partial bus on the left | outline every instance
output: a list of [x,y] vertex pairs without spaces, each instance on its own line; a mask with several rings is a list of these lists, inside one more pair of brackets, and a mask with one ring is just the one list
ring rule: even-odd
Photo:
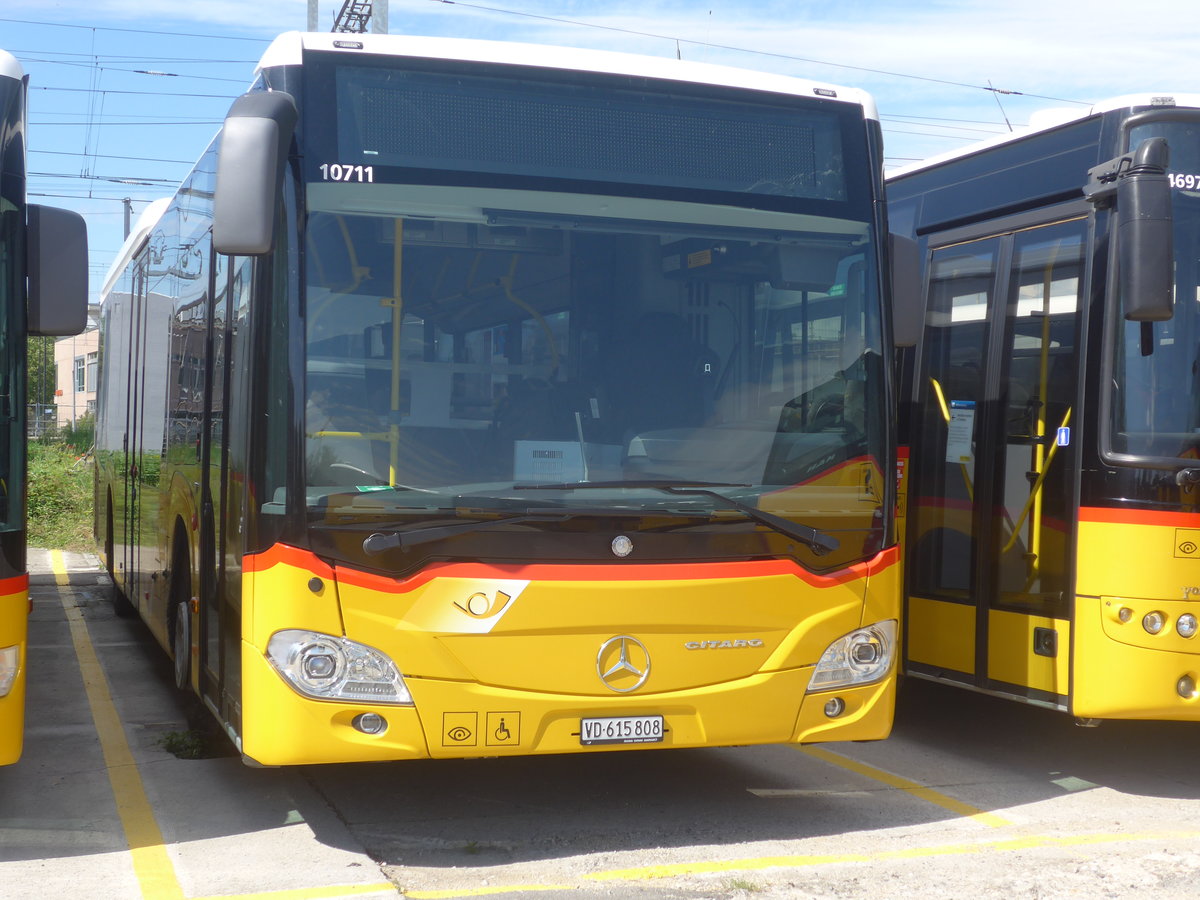
[[26,447],[27,425],[26,378],[26,336],[78,334],[86,325],[87,297],[87,247],[85,222],[78,213],[26,203],[27,79],[18,60],[0,50],[0,766],[17,762],[22,751],[27,660],[26,652],[30,606],[26,560]]

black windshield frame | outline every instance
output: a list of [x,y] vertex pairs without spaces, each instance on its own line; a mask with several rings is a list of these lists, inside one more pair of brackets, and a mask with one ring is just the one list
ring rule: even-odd
[[25,339],[26,224],[25,113],[26,85],[24,81],[0,76],[0,397],[0,476],[4,483],[3,496],[0,500],[0,531],[23,531],[25,515],[25,445],[24,412],[26,399],[22,374],[26,357]]
[[[440,81],[492,85],[496,91],[516,93],[537,89],[581,98],[591,105],[608,96],[632,98],[626,102],[647,104],[649,112],[680,107],[709,110],[730,134],[743,134],[766,121],[782,122],[794,117],[811,118],[837,137],[843,197],[793,196],[770,190],[715,190],[691,181],[675,179],[676,183],[639,182],[636,178],[591,180],[564,168],[555,176],[514,171],[487,171],[476,163],[453,163],[442,169],[416,164],[400,167],[378,164],[373,175],[376,182],[467,186],[486,185],[531,190],[568,190],[580,193],[610,194],[720,204],[859,220],[872,220],[872,181],[857,174],[871,170],[864,109],[856,103],[764,91],[607,73],[580,72],[516,65],[318,51],[307,51],[303,69],[305,108],[310,111],[337,109],[339,67],[398,72]],[[327,121],[319,128],[309,127],[305,140],[304,178],[309,184],[330,178],[322,166],[371,163],[360,155],[352,159],[339,152],[337,123]]]
[[[1147,346],[1153,347],[1155,329],[1188,327],[1187,317],[1194,332],[1200,325],[1200,297],[1187,308],[1177,292],[1175,315],[1167,323],[1143,323],[1126,321],[1118,288],[1115,216],[1109,215],[1107,291],[1101,381],[1099,426],[1101,459],[1110,466],[1168,471],[1196,468],[1196,455],[1200,448],[1200,436],[1179,431],[1180,444],[1177,456],[1153,452],[1154,431],[1148,431],[1139,448],[1118,425],[1121,395],[1129,390],[1131,373],[1127,363],[1132,353],[1149,362],[1141,368],[1153,368],[1155,353],[1143,355]],[[1121,121],[1117,153],[1128,153],[1138,143],[1151,136],[1167,136],[1174,124],[1200,129],[1200,109],[1165,107],[1137,112]],[[1200,198],[1184,197],[1182,191],[1174,190],[1173,210],[1177,218],[1175,253],[1177,277],[1200,264],[1200,240],[1180,240],[1180,214],[1189,206],[1196,208]],[[1168,172],[1172,177],[1182,171],[1177,168],[1184,155],[1174,150]],[[1186,156],[1194,162],[1200,161],[1200,144],[1198,140]],[[1172,391],[1186,397],[1189,392],[1172,383]],[[1151,343],[1147,345],[1146,333],[1151,335]],[[1200,218],[1199,210],[1191,218]],[[1159,353],[1158,360],[1166,359]]]
[[[749,217],[736,215],[739,210],[806,220],[796,226],[803,232],[817,218],[862,224],[863,282],[870,296],[871,336],[868,349],[856,366],[846,366],[844,378],[870,380],[874,386],[871,459],[877,477],[861,478],[875,495],[870,520],[851,527],[854,537],[839,528],[841,549],[822,558],[785,536],[764,537],[765,528],[753,522],[734,524],[725,515],[715,524],[669,534],[659,533],[653,508],[634,516],[619,503],[612,521],[651,534],[656,559],[738,559],[800,555],[803,565],[816,571],[833,570],[873,555],[890,540],[894,485],[881,474],[891,470],[887,460],[894,458],[894,429],[885,409],[892,392],[890,369],[881,362],[886,358],[887,310],[881,292],[888,290],[881,270],[886,252],[879,242],[883,226],[879,126],[858,103],[743,89],[604,74],[555,71],[550,77],[604,89],[620,81],[638,90],[704,98],[719,95],[724,103],[765,103],[780,111],[820,108],[832,111],[842,130],[847,178],[846,199],[837,201],[746,192],[689,189],[676,186],[629,184],[520,175],[413,168],[376,173],[374,185],[390,189],[425,188],[587,196],[602,202],[613,196],[692,206],[723,207],[735,213],[730,235],[787,243],[789,226],[756,235]],[[443,73],[492,71],[502,76],[547,79],[546,70],[530,67],[335,53],[307,52],[304,65],[292,71],[301,86],[294,92],[301,102],[300,151],[293,170],[302,198],[299,226],[306,235],[315,214],[331,208],[313,200],[313,185],[333,187],[319,170],[332,158],[335,130],[320,114],[334,98],[331,66],[344,62],[388,68],[406,67]],[[427,543],[429,558],[478,557],[484,548],[498,560],[509,558],[499,545],[531,530],[541,534],[539,548],[566,558],[594,559],[592,551],[574,547],[581,538],[560,522],[531,522]],[[308,539],[322,546],[328,526],[339,524],[354,531],[389,518],[386,494],[377,495],[381,509],[375,515],[362,507],[374,505],[369,494],[360,494],[349,510],[336,496],[306,504]],[[764,492],[761,501],[789,517],[805,518],[774,490]],[[555,223],[564,233],[604,231],[598,220],[582,218],[578,223]],[[300,315],[312,315],[315,300],[306,276],[300,275]],[[643,231],[689,234],[690,215]],[[502,220],[525,207],[488,209],[488,227],[508,227]],[[412,518],[436,517],[439,504],[418,502]],[[603,524],[611,498],[597,501],[592,529]],[[301,237],[301,274],[312,264],[307,237]],[[294,411],[300,436],[305,435],[303,399]],[[637,218],[618,223],[620,231],[638,232]],[[342,541],[334,539],[328,549],[336,555],[347,551]],[[692,497],[688,507],[713,506],[712,500]],[[308,396],[307,378],[296,379],[300,398]],[[294,360],[298,371],[305,371],[304,347],[297,343],[302,356]],[[790,472],[783,470],[780,485],[795,485]],[[373,215],[387,215],[376,205],[370,206]],[[560,535],[563,549],[550,550]],[[581,208],[597,210],[595,200]],[[599,556],[611,556],[606,543]],[[441,217],[431,212],[430,223]],[[700,218],[697,231],[705,233]],[[511,227],[536,227],[531,223]]]

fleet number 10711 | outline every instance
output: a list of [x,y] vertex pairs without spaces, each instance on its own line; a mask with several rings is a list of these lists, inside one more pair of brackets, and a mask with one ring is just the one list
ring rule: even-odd
[[323,181],[367,183],[373,183],[374,179],[373,166],[346,164],[321,164],[320,168]]

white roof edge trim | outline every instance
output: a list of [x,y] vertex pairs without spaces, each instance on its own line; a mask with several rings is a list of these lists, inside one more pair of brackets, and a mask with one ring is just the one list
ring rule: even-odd
[[885,178],[889,180],[1031,136],[1111,111],[1127,108],[1160,105],[1154,102],[1170,97],[1175,108],[1200,108],[1200,93],[1147,92],[1122,95],[1100,101],[1090,106],[1077,109],[1050,109],[1035,111],[1030,118],[1030,125],[1017,128],[1011,132],[1002,134],[912,163],[886,171]]
[[[879,120],[878,111],[873,96],[862,90],[784,75],[719,65],[613,51],[497,41],[400,35],[287,32],[276,38],[264,53],[255,71],[277,66],[300,65],[304,49],[344,52],[349,55],[360,53],[499,63],[622,75],[636,75],[683,82],[742,88],[849,103],[862,107],[866,119]],[[362,44],[361,50],[336,47],[335,43]],[[817,89],[836,92],[836,98],[822,97],[815,93]]]
[[5,77],[20,81],[24,78],[24,72],[22,66],[15,56],[5,50],[0,50],[0,77]]
[[161,218],[172,201],[173,197],[163,197],[150,202],[139,215],[115,258],[106,273],[100,293],[100,304],[104,303],[113,286],[138,248]]

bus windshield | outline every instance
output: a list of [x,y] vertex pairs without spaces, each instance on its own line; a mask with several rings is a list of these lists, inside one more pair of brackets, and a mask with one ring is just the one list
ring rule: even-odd
[[[638,511],[714,506],[700,494],[666,494],[652,484],[702,484],[815,527],[866,532],[879,526],[885,432],[881,327],[869,222],[667,201],[489,188],[316,183],[309,185],[306,242],[306,479],[310,510],[317,516],[386,509],[431,516],[484,499],[525,509],[539,503]],[[563,484],[616,482],[610,489],[563,491]]]
[[1200,451],[1200,121],[1188,122],[1161,122],[1130,129],[1130,147],[1152,136],[1168,137],[1173,203],[1175,267],[1175,302],[1171,320],[1151,323],[1123,321],[1120,325],[1113,383],[1112,424],[1112,449],[1119,453],[1156,458],[1196,458]]

